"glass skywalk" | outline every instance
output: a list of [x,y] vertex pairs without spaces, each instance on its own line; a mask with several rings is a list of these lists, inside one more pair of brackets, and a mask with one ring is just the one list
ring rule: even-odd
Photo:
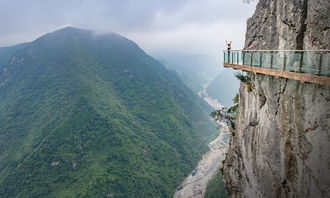
[[282,71],[299,73],[315,75],[319,76],[323,76],[330,77],[330,50],[229,50],[231,51],[224,50],[224,63],[244,66],[264,68]]

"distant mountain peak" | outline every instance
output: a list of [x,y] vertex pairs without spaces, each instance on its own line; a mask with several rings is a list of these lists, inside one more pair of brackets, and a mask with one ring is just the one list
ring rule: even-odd
[[61,29],[55,31],[52,33],[59,32],[78,32],[76,33],[83,32],[93,32],[92,30],[79,28],[71,26],[66,26],[68,27],[65,27]]
[[207,150],[206,139],[216,132],[215,127],[208,116],[210,108],[175,76],[156,60],[149,56],[132,41],[116,34],[95,34],[93,31],[67,27],[43,36],[19,49],[13,49],[5,55],[0,74],[0,197],[105,197],[109,195],[117,197],[170,197],[181,180],[196,164],[203,152]]
[[105,31],[107,32],[101,31],[92,30],[88,29],[84,29],[71,26],[68,26],[50,33],[48,34],[65,35],[70,35],[68,34],[75,35],[87,35],[95,37],[110,37],[108,36],[116,37],[129,40],[128,39],[118,34],[111,31]]
[[41,39],[53,37],[69,37],[86,36],[91,36],[93,33],[93,31],[91,30],[82,29],[69,26],[52,32],[44,35],[38,39]]

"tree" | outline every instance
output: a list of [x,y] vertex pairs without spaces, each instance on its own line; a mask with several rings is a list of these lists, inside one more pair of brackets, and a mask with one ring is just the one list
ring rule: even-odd
[[212,112],[210,114],[213,119],[217,121],[222,121],[226,122],[229,127],[232,131],[235,130],[235,123],[239,109],[239,94],[235,94],[237,95],[233,98],[234,105],[228,109],[229,108],[223,107],[221,108]]

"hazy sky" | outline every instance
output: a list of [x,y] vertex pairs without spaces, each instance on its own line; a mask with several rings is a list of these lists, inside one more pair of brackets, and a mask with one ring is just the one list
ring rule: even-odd
[[228,40],[233,40],[233,48],[242,48],[244,41],[246,21],[252,15],[255,8],[255,4],[243,4],[243,0],[0,0],[0,46],[7,46],[27,41],[31,41],[44,34],[67,26],[71,26],[102,31],[112,31],[123,35],[135,41],[144,49],[149,52],[161,49],[182,52],[205,54],[216,56],[225,46],[223,41]]

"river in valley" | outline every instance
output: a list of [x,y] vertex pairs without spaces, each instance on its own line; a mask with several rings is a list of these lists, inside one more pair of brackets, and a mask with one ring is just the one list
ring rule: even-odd
[[[223,161],[228,148],[229,137],[228,128],[225,123],[219,123],[220,127],[220,132],[216,139],[209,143],[210,150],[202,156],[202,158],[199,162],[197,166],[188,177],[186,177],[182,184],[178,187],[176,192],[173,198],[202,198],[204,197],[207,184],[217,172],[222,165],[222,161]],[[200,93],[200,96],[214,108],[217,109],[223,106],[217,101],[207,96],[207,94],[204,89],[203,93]]]

